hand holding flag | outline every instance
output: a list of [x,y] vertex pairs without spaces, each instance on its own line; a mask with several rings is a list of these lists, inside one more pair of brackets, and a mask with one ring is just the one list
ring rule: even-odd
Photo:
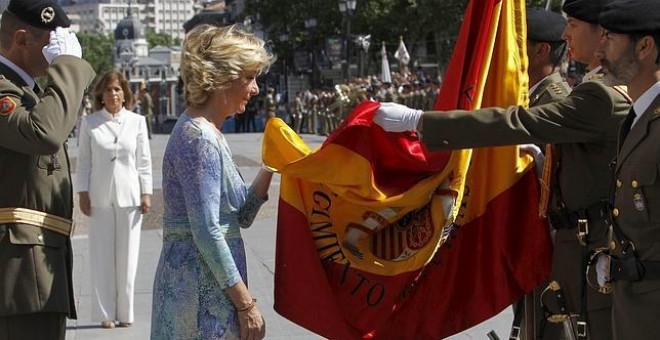
[[374,116],[373,122],[381,126],[385,131],[392,132],[416,131],[420,119],[424,111],[410,108],[406,106],[396,103],[387,102],[382,103]]

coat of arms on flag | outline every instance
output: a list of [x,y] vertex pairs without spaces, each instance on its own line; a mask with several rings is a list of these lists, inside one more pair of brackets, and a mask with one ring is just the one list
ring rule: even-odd
[[[379,103],[365,102],[360,104],[318,150],[311,150],[282,120],[272,119],[267,124],[263,146],[263,162],[282,174],[277,232],[275,284],[275,310],[286,318],[327,338],[436,339],[452,335],[495,315],[542,282],[549,275],[551,246],[546,225],[537,215],[538,185],[530,158],[519,155],[516,147],[480,151],[429,152],[413,132],[389,133],[371,122]],[[476,109],[483,103],[501,106],[520,103],[524,64],[515,70],[508,63],[526,62],[524,39],[524,0],[472,0],[468,7],[459,38],[438,102],[448,108]]]

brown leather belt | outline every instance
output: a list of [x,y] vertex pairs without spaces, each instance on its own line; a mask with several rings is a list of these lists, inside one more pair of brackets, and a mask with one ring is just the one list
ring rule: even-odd
[[34,226],[56,232],[69,237],[73,234],[73,221],[68,219],[43,212],[24,208],[0,208],[0,224],[7,223],[20,223]]

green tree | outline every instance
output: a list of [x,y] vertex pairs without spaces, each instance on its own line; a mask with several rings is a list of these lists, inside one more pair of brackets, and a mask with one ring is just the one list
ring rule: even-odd
[[[400,36],[402,36],[412,56],[415,57],[415,51],[423,47],[427,48],[427,52],[436,58],[428,61],[443,65],[449,60],[467,2],[463,0],[358,0],[355,15],[351,18],[352,34],[371,34],[372,44],[369,53],[373,65],[378,64],[381,41],[385,41],[388,52],[393,53],[397,48]],[[259,18],[268,36],[275,40],[285,30],[289,32],[289,43],[296,48],[305,48],[311,44],[320,48],[326,36],[344,36],[346,23],[338,8],[338,1],[316,0],[299,1],[281,0],[248,0],[245,15]],[[316,18],[318,23],[314,33],[304,28],[304,22],[306,18]],[[357,48],[353,47],[352,51],[357,54]],[[281,43],[277,42],[276,47],[281,47]]]
[[115,67],[114,66],[113,58],[115,46],[115,42],[113,37],[105,34],[88,34],[82,33],[77,35],[81,44],[84,59],[88,61],[97,74],[97,81],[100,76]]
[[156,46],[165,46],[167,47],[175,45],[180,45],[179,39],[174,39],[168,34],[160,32],[161,33],[155,32],[154,28],[146,28],[146,38],[148,45],[149,49],[150,49]]

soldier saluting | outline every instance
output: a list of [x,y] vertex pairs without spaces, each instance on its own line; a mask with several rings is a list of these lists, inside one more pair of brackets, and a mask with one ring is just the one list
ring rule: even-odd
[[[612,312],[614,339],[659,339],[658,314],[660,307],[660,174],[660,70],[660,2],[656,0],[614,0],[604,6],[598,21],[605,30],[598,55],[601,59],[605,74],[604,81],[610,85],[625,84],[634,104],[621,128],[614,177],[612,220],[613,232],[611,273],[613,310]],[[607,278],[601,277],[600,284]]]
[[[81,58],[81,47],[75,35],[67,30],[70,20],[55,0],[12,0],[2,15],[0,26],[0,189],[0,306],[0,339],[65,339],[66,317],[76,318],[72,281],[72,253],[70,237],[72,226],[72,189],[65,143],[76,122],[77,113],[85,89],[91,82],[95,74],[90,65]],[[35,82],[34,77],[46,76],[46,86],[42,90]]]

